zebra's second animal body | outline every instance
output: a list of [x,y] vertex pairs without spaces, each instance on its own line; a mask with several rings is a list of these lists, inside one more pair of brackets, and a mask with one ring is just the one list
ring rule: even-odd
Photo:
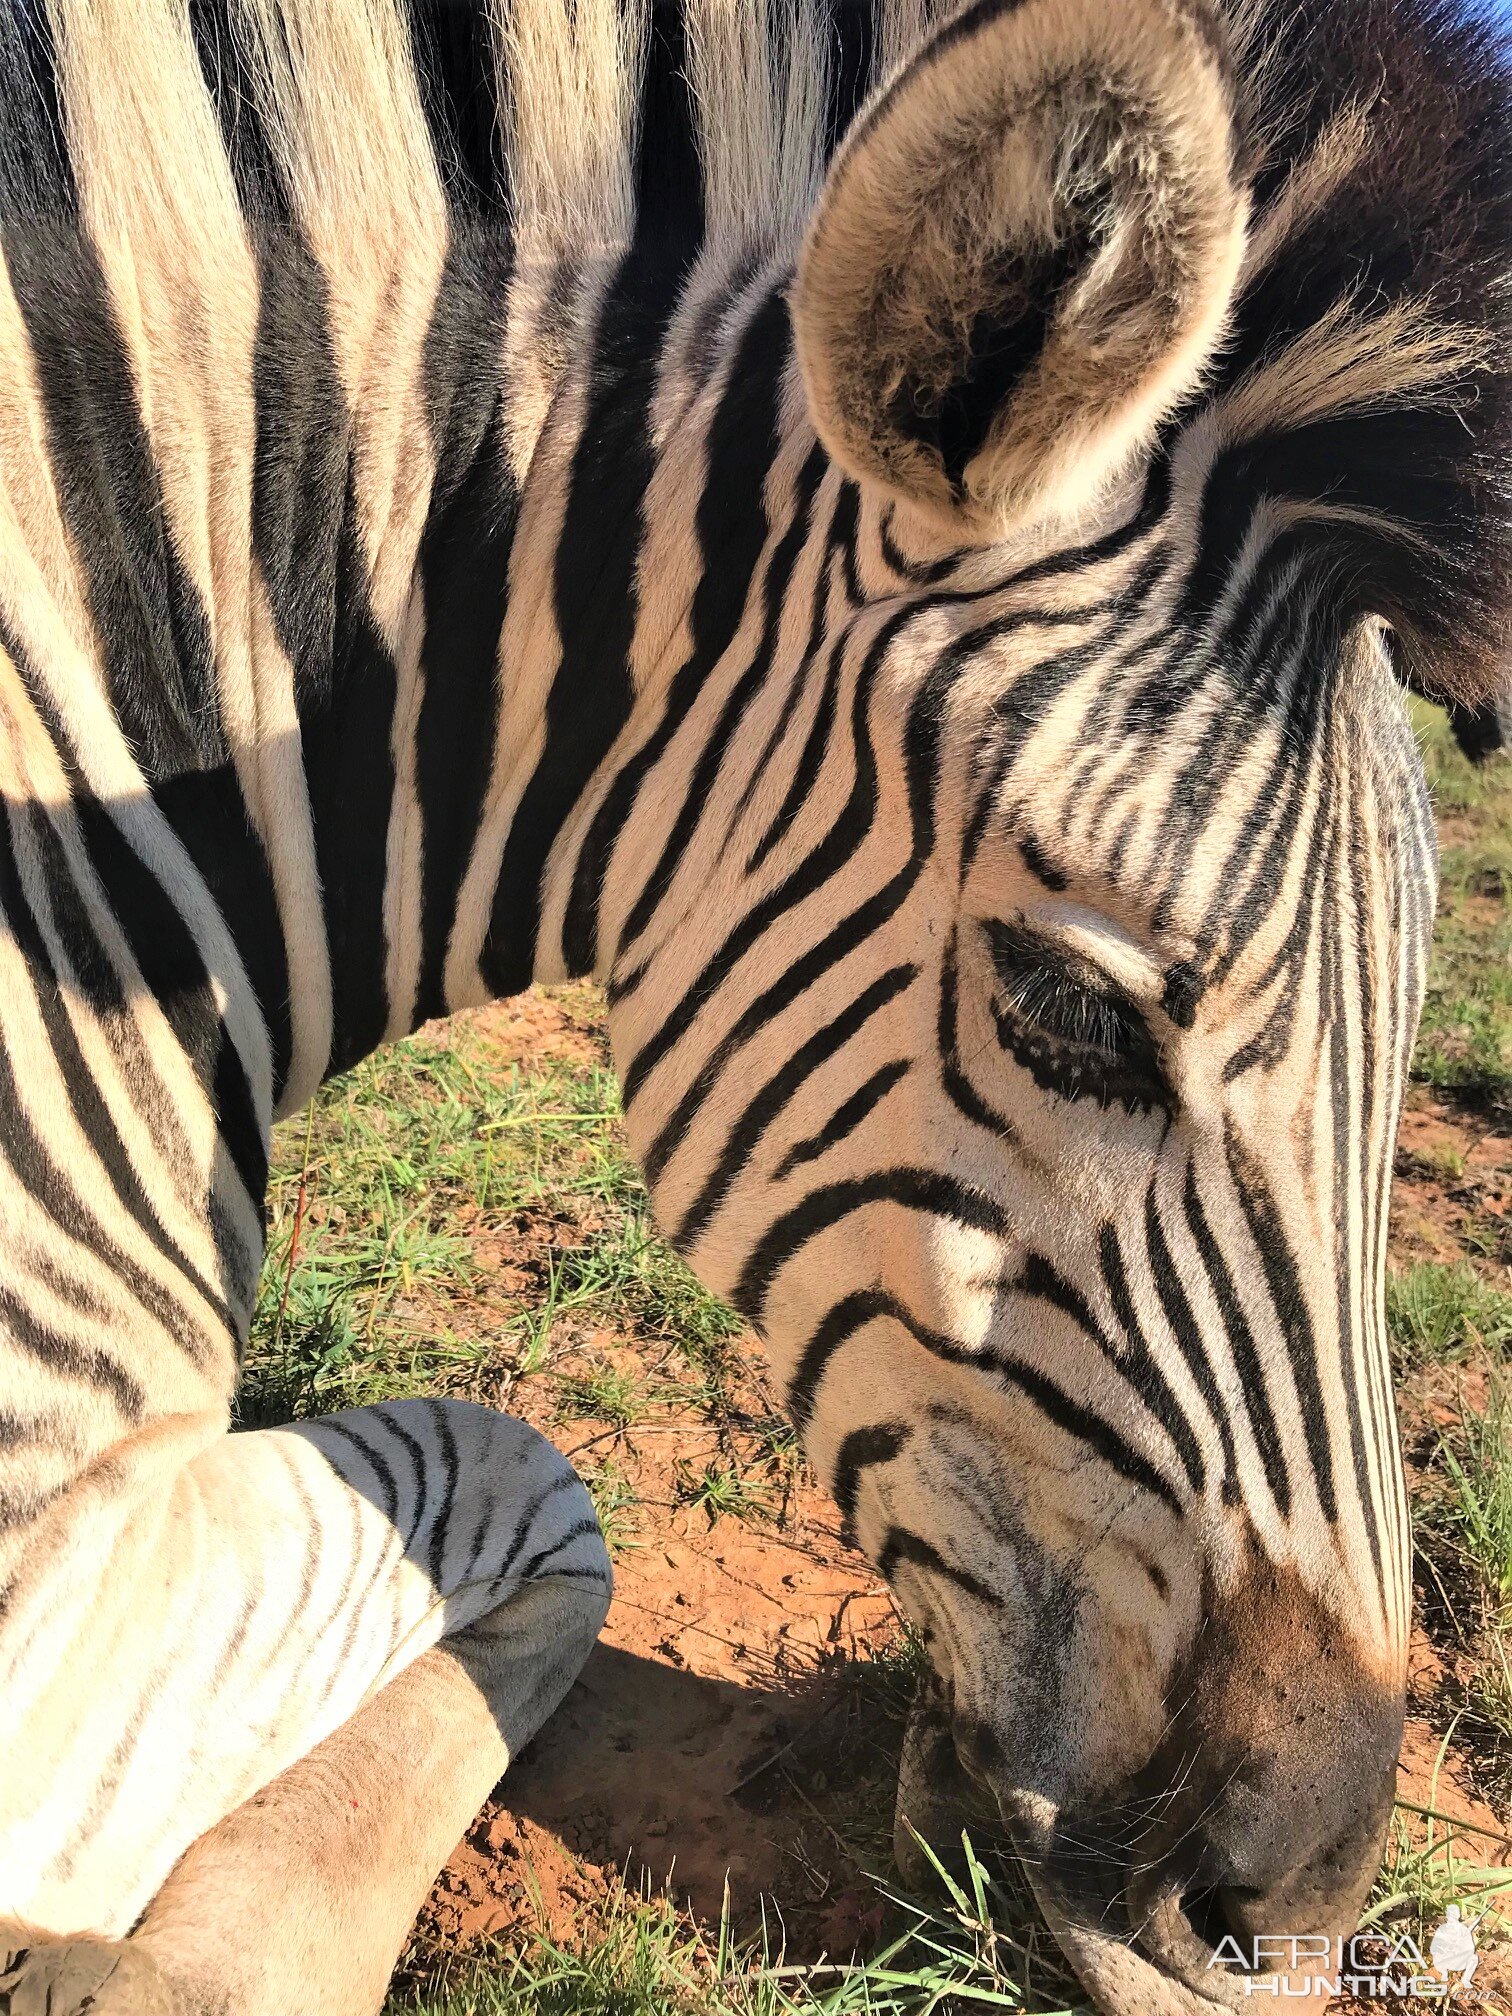
[[764,1335],[813,1459],[930,1646],[936,1679],[905,1753],[904,1809],[922,1819],[949,1746],[999,1804],[1053,1925],[1102,2010],[1157,2016],[1211,2005],[1210,1927],[1300,1934],[1350,1925],[1377,1858],[1401,1720],[1410,1562],[1381,1308],[1387,1180],[1434,910],[1432,822],[1392,666],[1470,690],[1507,643],[1508,75],[1491,35],[1430,0],[978,0],[932,25],[926,0],[532,0],[403,12],[398,0],[0,0],[0,1889],[11,2012],[371,2012],[425,1883],[505,1763],[569,1683],[603,1619],[608,1564],[582,1488],[545,1443],[483,1409],[412,1402],[257,1435],[225,1432],[256,1278],[267,1128],[334,1071],[432,1015],[573,972],[603,977],[632,1136],[671,1236]]

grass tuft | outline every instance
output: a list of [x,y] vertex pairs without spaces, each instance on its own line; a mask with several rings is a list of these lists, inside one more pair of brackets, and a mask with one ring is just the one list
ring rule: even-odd
[[717,1459],[697,1470],[686,1464],[679,1464],[678,1476],[679,1498],[682,1503],[705,1511],[711,1524],[723,1517],[769,1522],[777,1518],[778,1508],[769,1487],[749,1477],[738,1463]]
[[[513,1379],[546,1370],[562,1342],[609,1322],[676,1345],[700,1373],[716,1363],[741,1328],[732,1311],[707,1293],[653,1230],[645,1190],[624,1143],[617,1081],[602,1063],[559,1060],[502,1069],[488,1045],[463,1017],[441,1034],[427,1031],[370,1058],[322,1090],[305,1115],[276,1130],[268,1203],[268,1247],[238,1405],[239,1425],[254,1426],[417,1392],[464,1391],[499,1401]],[[533,1246],[524,1277],[505,1291],[480,1273],[475,1237],[551,1220],[552,1246],[543,1271]],[[642,1403],[629,1376],[592,1366],[570,1372],[563,1400],[621,1426],[634,1420]],[[467,1337],[453,1326],[465,1313]]]
[[1512,1296],[1489,1284],[1467,1263],[1422,1262],[1388,1273],[1386,1306],[1388,1329],[1399,1371],[1437,1362],[1455,1363],[1474,1350],[1498,1353],[1512,1343]]
[[1501,1625],[1512,1608],[1512,1389],[1503,1377],[1493,1379],[1484,1410],[1463,1406],[1456,1430],[1440,1435],[1439,1456],[1450,1487],[1439,1497],[1429,1499],[1424,1509],[1423,1520],[1443,1532],[1471,1574],[1488,1613]]
[[610,1458],[595,1465],[578,1464],[579,1471],[587,1488],[611,1558],[618,1558],[639,1546],[635,1514],[639,1502],[633,1485],[621,1467]]
[[1035,2009],[1045,2016],[1081,2016],[1086,2004],[1070,1988],[1062,1961],[1026,1915],[1026,1901],[962,1838],[966,1875],[958,1882],[936,1861],[943,1897],[929,1905],[879,1886],[879,1895],[896,1916],[897,1930],[870,1959],[788,1963],[775,1925],[758,1942],[738,1943],[730,1933],[728,1904],[716,1936],[708,1937],[676,1910],[670,1900],[643,1887],[639,1895],[620,1892],[593,1933],[571,1942],[540,1934],[523,1944],[446,1959],[425,1992],[391,1999],[388,2016],[934,2016],[934,2012]]
[[1494,1111],[1512,1115],[1512,901],[1512,761],[1472,766],[1457,749],[1442,711],[1414,701],[1414,715],[1441,823],[1441,895],[1434,956],[1414,1067],[1415,1075],[1423,1082]]
[[1386,1925],[1409,1930],[1425,1952],[1450,1903],[1459,1903],[1468,1918],[1487,1917],[1486,1935],[1504,1936],[1512,1903],[1512,1872],[1487,1859],[1498,1847],[1431,1805],[1424,1807],[1400,1806],[1393,1814],[1380,1873],[1361,1922],[1362,1931]]
[[559,1397],[562,1419],[593,1418],[621,1427],[630,1427],[643,1415],[647,1401],[645,1381],[634,1371],[605,1364],[594,1364],[581,1373],[560,1375]]

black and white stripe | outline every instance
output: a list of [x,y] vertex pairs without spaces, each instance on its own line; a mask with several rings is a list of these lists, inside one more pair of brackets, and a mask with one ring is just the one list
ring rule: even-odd
[[[1021,44],[1059,78],[1035,118],[1062,116],[1058,37],[1077,11],[921,0],[529,0],[402,11],[397,0],[0,0],[0,1662],[7,1708],[47,1735],[0,1823],[0,1914],[128,1920],[186,1838],[360,1700],[426,1600],[604,1565],[575,1488],[542,1450],[520,1499],[493,1499],[494,1427],[380,1408],[281,1438],[222,1440],[260,1258],[268,1126],[326,1077],[418,1022],[541,979],[604,979],[631,1132],[663,1224],[764,1338],[846,1520],[922,1620],[959,1709],[1018,1795],[1032,1777],[1051,1807],[1108,1797],[1139,1776],[1208,1615],[1259,1563],[1334,1621],[1365,1686],[1399,1691],[1410,1600],[1409,1552],[1381,1305],[1392,1140],[1425,973],[1434,902],[1434,838],[1393,654],[1431,683],[1486,657],[1505,622],[1507,68],[1487,33],[1428,1],[1196,8],[1139,0],[1128,26],[1086,23],[1085,66],[1187,65],[1160,143],[1228,134],[1185,228],[1156,390],[1135,383],[1061,511],[1015,462],[987,532],[970,477],[1029,453],[1001,416],[1049,399],[1052,338],[1079,299],[1072,266],[1107,250],[1124,156],[1097,203],[1040,249],[1011,313],[995,295],[944,390],[900,371],[891,409],[845,406],[851,359],[826,358],[837,243],[888,274],[854,350],[881,344],[887,304],[929,281],[864,232],[830,232],[860,186],[877,203],[959,60]],[[295,1702],[269,1737],[122,1848],[158,1721],[270,1686]],[[110,1662],[90,1650],[100,1604],[127,1652],[115,1698],[47,1723],[46,1661]],[[228,1529],[224,1607],[197,1623],[174,1592],[206,1586],[197,1487]],[[1032,1694],[1066,1724],[1020,1784],[1009,1751]],[[108,1862],[138,1856],[137,1886],[99,1906]],[[164,1580],[167,1608],[138,1612],[133,1574]],[[1054,1630],[1058,1663],[1022,1661],[1025,1634]],[[263,1558],[260,1521],[308,1540]]]

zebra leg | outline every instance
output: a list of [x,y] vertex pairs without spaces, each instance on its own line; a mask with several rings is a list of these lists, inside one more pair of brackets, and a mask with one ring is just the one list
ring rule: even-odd
[[[132,1941],[172,1991],[174,2016],[281,2016],[318,2009],[320,2016],[372,2016],[380,2007],[399,1950],[433,1878],[510,1761],[570,1687],[598,1633],[603,1607],[584,1604],[581,1587],[541,1582],[418,1660],[329,1738],[192,1847],[147,1913]],[[151,2016],[134,1983],[87,2006],[101,2016]]]
[[[361,2016],[376,2009],[405,1932],[432,1876],[522,1742],[526,1742],[571,1683],[597,1635],[609,1600],[608,1560],[582,1483],[539,1435],[492,1411],[455,1402],[414,1402],[351,1412],[297,1428],[223,1439],[192,1464],[164,1517],[161,1546],[134,1577],[137,1674],[115,1670],[90,1679],[125,1695],[124,1775],[112,1761],[99,1791],[52,1816],[59,1851],[21,1912],[52,1935],[32,1940],[13,1934],[0,2008],[10,2016]],[[157,1610],[140,1599],[142,1585],[169,1592]]]
[[130,1939],[48,1942],[31,1948],[9,1980],[11,2016],[305,2016],[370,2016],[379,2009],[402,1942],[437,1871],[508,1764],[571,1686],[598,1633],[602,1607],[584,1607],[580,1588],[545,1581],[534,1586],[415,1662],[344,1725],[190,1848]]

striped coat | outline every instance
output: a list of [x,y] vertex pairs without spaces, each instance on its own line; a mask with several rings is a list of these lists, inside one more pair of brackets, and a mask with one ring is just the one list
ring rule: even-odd
[[225,1433],[260,1262],[268,1128],[334,1072],[429,1017],[574,973],[603,979],[631,1134],[668,1233],[763,1336],[812,1459],[930,1647],[932,1675],[905,1750],[901,1811],[925,1818],[958,1767],[992,1794],[1060,1940],[1109,2016],[1208,2007],[1210,1931],[1347,1930],[1378,1856],[1401,1717],[1411,1568],[1382,1314],[1387,1180],[1434,912],[1432,819],[1396,679],[1475,696],[1507,648],[1509,74],[1494,33],[1433,0],[971,0],[416,0],[0,0],[0,1703],[19,1764],[0,1778],[1,2005],[59,2010],[374,2009],[420,1888],[488,1787],[573,1678],[604,1616],[609,1568],[585,1492],[544,1442],[486,1410],[420,1401],[249,1436]]

